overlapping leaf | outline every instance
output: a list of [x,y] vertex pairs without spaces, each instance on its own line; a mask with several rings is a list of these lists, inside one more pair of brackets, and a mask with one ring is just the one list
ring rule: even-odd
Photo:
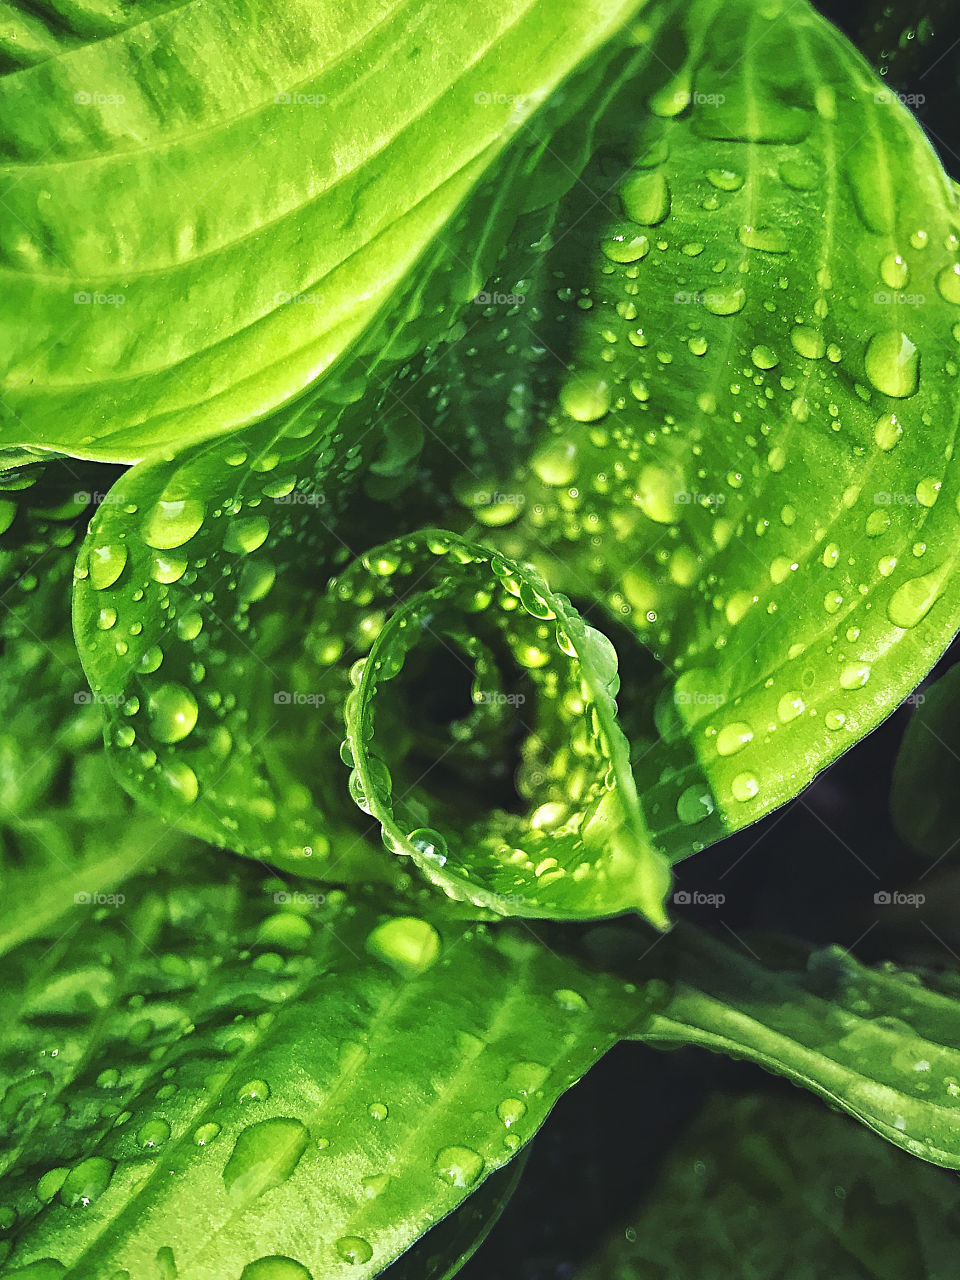
[[808,1280],[827,1275],[860,1280],[950,1280],[960,1231],[960,1198],[955,1180],[872,1141],[863,1131],[800,1098],[719,1095],[710,1099],[690,1130],[681,1139],[651,1197],[578,1275],[581,1280],[724,1280],[731,1275],[749,1275],[756,1280]]
[[[611,36],[621,40],[638,0],[543,3],[320,4],[289,0],[261,12],[233,0],[179,4],[157,0],[134,14],[101,4],[9,5],[1,39],[8,72],[0,81],[0,269],[4,400],[0,444],[57,449],[78,456],[130,461],[155,448],[216,436],[255,420],[302,391],[351,345],[398,291],[438,235],[458,250],[442,263],[447,301],[475,293],[484,233],[461,239],[449,225],[462,204],[543,100]],[[491,217],[501,195],[490,190]]]
[[[364,842],[337,764],[349,665],[368,650],[386,616],[375,608],[356,626],[344,600],[340,620],[323,598],[330,578],[383,540],[432,526],[471,533],[519,564],[528,561],[620,650],[619,721],[630,742],[645,839],[660,858],[679,859],[780,804],[881,718],[922,675],[953,634],[959,617],[953,574],[958,518],[952,456],[960,312],[954,201],[942,170],[907,111],[884,94],[860,58],[808,7],[720,7],[702,0],[656,32],[654,50],[623,52],[591,117],[581,176],[564,198],[539,202],[534,193],[479,307],[378,387],[346,365],[337,385],[233,439],[135,470],[95,519],[77,589],[77,639],[95,691],[123,699],[127,718],[108,706],[109,743],[128,786],[208,839],[323,876],[391,875],[380,853]],[[488,812],[521,802],[489,791],[509,757],[501,706],[486,704],[469,728]],[[423,701],[407,717],[458,759],[452,725],[429,728]],[[428,809],[458,804],[469,787],[432,797],[412,829],[438,827]],[[584,880],[581,915],[622,908],[615,894],[592,903]],[[460,859],[479,889],[492,888],[471,852]],[[537,904],[519,877],[494,889]],[[466,596],[443,607],[461,609],[465,633],[476,623]],[[567,155],[579,121],[554,139]],[[565,871],[531,858],[525,873]],[[517,847],[492,833],[495,857]],[[374,753],[390,768],[390,746],[373,743]],[[507,728],[530,736],[518,715]],[[117,625],[97,630],[103,610]]]

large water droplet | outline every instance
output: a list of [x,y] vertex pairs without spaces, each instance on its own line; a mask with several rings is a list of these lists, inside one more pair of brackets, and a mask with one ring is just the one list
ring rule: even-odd
[[423,973],[433,965],[440,953],[440,938],[435,928],[426,921],[415,917],[398,917],[384,922],[373,930],[367,940],[368,950],[403,974]]
[[203,505],[196,499],[185,498],[177,500],[161,500],[149,511],[144,522],[143,535],[144,541],[153,549],[166,550],[181,546],[194,536],[203,524],[205,512]]
[[290,1177],[309,1142],[309,1132],[299,1120],[290,1118],[272,1118],[249,1125],[240,1134],[223,1172],[223,1179],[228,1191],[244,1198],[251,1198],[283,1183]]
[[560,405],[564,412],[577,421],[588,422],[595,421],[605,416],[610,407],[610,391],[608,383],[601,378],[584,375],[576,375],[564,384],[559,394]]
[[888,413],[878,418],[875,424],[874,435],[875,444],[882,450],[888,452],[895,447],[903,433],[903,429],[896,414]]
[[147,1122],[138,1129],[136,1137],[138,1144],[143,1148],[149,1149],[161,1146],[169,1139],[171,1131],[170,1125],[163,1119],[155,1119]]
[[906,334],[899,330],[885,329],[875,334],[868,343],[864,359],[867,376],[874,387],[881,393],[894,398],[908,398],[917,392],[919,381],[920,355],[915,345]]
[[98,1198],[106,1189],[111,1179],[114,1167],[114,1162],[104,1157],[92,1156],[76,1165],[69,1171],[60,1188],[60,1200],[68,1207],[81,1206],[85,1207]]
[[936,279],[937,288],[944,300],[955,305],[960,305],[960,264],[954,264],[942,269]]
[[149,695],[148,712],[154,737],[163,743],[176,743],[189,735],[197,724],[198,706],[196,699],[190,691],[177,683],[167,683],[160,686]]
[[887,607],[887,613],[890,620],[895,626],[908,629],[918,624],[934,606],[941,595],[944,583],[948,575],[948,566],[944,565],[924,575],[903,583],[892,595]]
[[731,781],[731,791],[734,799],[740,802],[746,802],[758,795],[759,787],[758,781],[753,774],[744,772],[738,775]]
[[263,1257],[246,1265],[239,1280],[313,1280],[312,1273],[300,1263],[284,1255],[273,1255]]
[[718,754],[727,757],[735,754],[744,748],[753,738],[753,730],[746,722],[733,722],[724,726],[717,735],[716,744]]
[[677,799],[676,809],[679,820],[685,824],[691,825],[701,822],[710,816],[714,810],[714,804],[712,795],[706,784],[688,786]]
[[92,550],[89,557],[89,579],[95,589],[102,590],[114,584],[122,573],[127,561],[127,547],[120,542],[98,546]]
[[670,190],[665,176],[662,171],[657,170],[652,172],[636,173],[630,176],[621,188],[620,195],[627,216],[636,223],[647,226],[657,225],[665,219],[670,210]]

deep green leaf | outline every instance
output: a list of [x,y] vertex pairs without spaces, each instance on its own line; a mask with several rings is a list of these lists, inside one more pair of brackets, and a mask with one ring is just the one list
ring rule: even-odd
[[714,1097],[671,1153],[669,1164],[650,1198],[582,1271],[577,1280],[728,1280],[732,1276],[750,1276],[752,1280],[821,1280],[828,1275],[843,1280],[951,1280],[960,1236],[960,1190],[952,1177],[919,1164],[809,1101],[775,1096]]
[[13,1212],[11,1266],[50,1256],[70,1268],[70,1277],[103,1277],[122,1267],[142,1277],[163,1258],[189,1280],[224,1280],[262,1257],[292,1258],[288,1276],[373,1275],[456,1205],[483,1176],[505,1164],[541,1124],[557,1096],[616,1040],[615,1027],[640,1031],[650,1011],[644,992],[547,949],[527,934],[411,915],[408,903],[385,910],[368,898],[265,877],[257,868],[212,854],[124,883],[120,900],[80,906],[51,883],[58,919],[39,921],[30,939],[4,961],[4,1169],[1,1203]]
[[660,947],[650,956],[662,958],[656,970],[674,985],[667,1009],[656,1017],[645,1038],[662,1043],[693,1044],[749,1059],[810,1089],[912,1154],[951,1168],[960,1168],[960,981],[957,974],[925,975],[887,965],[869,969],[838,947],[809,952],[782,942],[769,948],[766,965],[739,949],[677,926],[670,949]]

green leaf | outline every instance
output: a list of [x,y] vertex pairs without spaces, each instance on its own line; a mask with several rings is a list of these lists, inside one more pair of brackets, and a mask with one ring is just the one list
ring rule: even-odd
[[[960,318],[954,196],[919,128],[838,34],[803,3],[779,10],[698,2],[643,48],[614,58],[605,97],[553,139],[563,155],[576,143],[592,156],[566,197],[529,203],[475,319],[450,315],[448,331],[398,368],[389,384],[371,386],[359,360],[341,370],[337,406],[326,390],[230,439],[135,469],[93,521],[77,588],[76,638],[94,689],[133,712],[126,723],[108,706],[108,740],[128,787],[205,839],[294,868],[341,879],[396,876],[351,809],[336,756],[346,730],[341,712],[349,663],[369,649],[385,615],[372,605],[354,628],[345,606],[332,620],[323,593],[332,576],[379,543],[427,526],[459,532],[536,571],[614,644],[631,679],[618,700],[642,812],[643,909],[657,921],[663,859],[680,859],[777,807],[880,720],[930,666],[957,628],[956,335]],[[511,808],[489,800],[494,769],[505,767],[502,728],[490,712],[474,729],[486,811]],[[558,915],[622,910],[623,897],[591,896],[588,876],[580,903],[553,904]],[[473,813],[475,780],[458,779],[446,807]],[[529,896],[522,881],[484,877],[476,892]],[[95,627],[102,608],[118,613],[113,632]],[[377,740],[371,748],[392,770],[394,752]],[[407,717],[430,739],[422,704]],[[548,154],[537,171],[553,191]]]
[[891,786],[891,811],[895,827],[903,839],[920,851],[938,859],[952,852],[960,839],[960,817],[956,804],[957,785],[960,778],[960,666],[953,666],[936,682],[910,697],[916,709],[907,727],[896,761]]
[[[659,680],[636,679],[621,706],[648,828],[668,856],[680,858],[775,809],[889,713],[928,670],[957,630],[958,462],[955,452],[960,301],[956,200],[922,130],[844,40],[806,5],[691,4],[663,39],[656,68],[625,91],[576,187],[558,208],[525,219],[486,295],[500,301],[454,350],[435,350],[398,385],[394,415],[426,420],[461,461],[433,460],[435,483],[452,489],[491,545],[516,559],[532,559],[553,588],[614,618],[660,659]],[[655,728],[644,724],[643,701],[659,696]]]
[[[53,464],[43,472],[35,468],[5,475],[0,508],[6,525],[0,547],[0,643],[4,648],[0,673],[0,873],[4,891],[0,898],[0,953],[32,936],[36,929],[59,918],[63,908],[48,892],[51,881],[57,882],[60,898],[87,898],[112,891],[145,857],[159,862],[187,843],[175,826],[165,825],[136,807],[117,784],[102,748],[102,717],[87,686],[70,633],[70,592],[76,548],[83,532],[77,519],[93,495],[83,487],[87,479],[70,467]],[[103,842],[104,823],[112,832],[111,842]]]
[[[651,850],[629,762],[629,746],[617,722],[618,656],[607,638],[591,626],[534,571],[434,529],[373,549],[329,584],[331,624],[352,632],[379,615],[380,629],[369,653],[350,668],[352,691],[345,701],[346,737],[343,756],[352,764],[351,793],[359,806],[379,819],[387,848],[413,858],[426,877],[450,895],[507,915],[580,918],[636,909],[661,928],[668,924],[663,905],[670,882],[669,866]],[[444,651],[464,666],[472,681],[466,713],[449,726],[450,742],[424,748],[422,732],[411,738],[403,726],[415,697],[409,686],[396,693],[414,651],[425,647],[427,670]],[[520,814],[485,808],[464,817],[463,785],[491,747],[483,738],[499,729],[501,754],[518,724],[525,735],[515,784],[525,806]],[[434,781],[433,771],[454,761],[461,785],[448,798]],[[527,677],[532,698],[511,688],[511,666]]]
[[530,1150],[529,1145],[506,1166],[486,1179],[459,1208],[434,1227],[384,1272],[384,1280],[451,1280],[466,1264],[483,1243],[509,1202],[522,1176]]
[[[121,461],[234,430],[293,398],[328,369],[402,289],[437,236],[461,249],[446,261],[446,298],[466,301],[482,282],[475,275],[501,194],[490,188],[485,219],[461,242],[449,227],[456,212],[546,98],[630,19],[638,0],[592,0],[549,5],[532,0],[452,6],[442,0],[412,7],[283,0],[260,13],[232,0],[203,4],[153,0],[134,15],[87,2],[43,11],[14,0],[1,39],[9,71],[0,87],[0,146],[6,219],[0,268],[4,282],[0,327],[5,398],[0,445],[37,447]],[[522,145],[527,152],[540,146],[535,131]]]
[[805,1086],[913,1155],[952,1168],[960,1168],[958,1117],[960,1110],[960,988],[956,972],[937,975],[900,970],[891,964],[869,969],[837,946],[810,952],[781,940],[759,950],[763,961],[677,925],[669,951],[661,945],[651,957],[660,976],[672,984],[669,1005],[655,1019],[643,1038],[660,1044],[692,1044],[745,1058]]
[[650,1197],[579,1274],[578,1280],[723,1280],[732,1275],[750,1276],[755,1280],[805,1280],[832,1275],[848,1280],[946,1280],[953,1274],[960,1217],[960,1192],[953,1177],[923,1166],[807,1100],[778,1096],[713,1097],[670,1154],[669,1164]]
[[270,878],[250,864],[200,854],[153,875],[131,877],[113,900],[78,906],[52,882],[47,891],[61,911],[4,960],[4,1171],[0,1201],[15,1218],[6,1235],[9,1267],[54,1257],[79,1280],[125,1269],[146,1276],[162,1263],[193,1280],[234,1275],[267,1258],[292,1258],[280,1276],[373,1275],[461,1201],[484,1176],[506,1164],[542,1122],[557,1097],[615,1041],[615,1026],[639,1031],[664,988],[655,981],[648,994],[542,946],[520,929],[489,931],[395,905],[388,912],[367,896]]

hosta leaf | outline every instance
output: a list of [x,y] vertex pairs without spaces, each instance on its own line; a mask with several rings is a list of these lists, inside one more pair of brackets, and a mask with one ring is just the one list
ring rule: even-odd
[[925,975],[888,965],[867,969],[839,947],[810,952],[778,942],[768,948],[767,967],[703,934],[693,934],[679,928],[672,949],[657,948],[658,972],[673,984],[669,1005],[654,1020],[645,1037],[654,1042],[692,1044],[749,1059],[808,1088],[914,1155],[951,1168],[960,1168],[960,990],[956,974]]
[[4,961],[4,1170],[1,1193],[8,1267],[54,1258],[77,1278],[113,1275],[119,1267],[146,1277],[162,1265],[192,1280],[259,1275],[273,1257],[279,1277],[373,1275],[465,1197],[483,1176],[504,1164],[541,1123],[554,1101],[615,1039],[615,1028],[639,1030],[650,1012],[645,992],[548,950],[522,931],[498,932],[381,908],[367,898],[264,877],[260,869],[211,855],[124,883],[119,900],[76,906],[50,886],[62,912]]
[[383,1273],[385,1280],[452,1280],[483,1243],[509,1202],[523,1173],[530,1147],[527,1147],[505,1167],[488,1177],[461,1206],[426,1234]]
[[319,892],[312,882],[266,877],[253,864],[194,853],[154,873],[134,876],[98,901],[80,904],[51,877],[46,892],[58,915],[33,916],[29,937],[3,959],[3,1074],[5,1263],[11,1268],[53,1258],[78,1278],[168,1269],[201,1280],[285,1260],[290,1275],[375,1274],[512,1156],[541,1123],[557,1096],[621,1035],[655,1044],[694,1043],[741,1054],[810,1086],[915,1153],[956,1167],[960,1018],[957,995],[891,970],[864,970],[842,954],[789,955],[767,969],[738,951],[681,928],[651,948],[649,931],[606,925],[582,932],[553,925],[541,940],[520,924],[470,925],[434,913],[430,891],[387,908],[366,890]]
[[[629,746],[617,723],[618,677],[616,651],[604,635],[587,625],[565,597],[555,595],[536,572],[439,531],[429,531],[373,549],[330,584],[332,624],[340,623],[353,602],[359,621],[345,621],[352,631],[380,629],[368,655],[349,671],[354,691],[346,698],[345,756],[352,765],[351,792],[358,804],[381,822],[386,847],[413,858],[426,876],[450,895],[509,915],[580,917],[637,909],[657,924],[666,925],[663,903],[670,881],[668,865],[651,852],[629,763]],[[406,742],[402,727],[415,694],[403,680],[419,648],[435,663],[438,647],[463,663],[472,678],[468,708],[449,728],[453,743],[432,748],[420,732]],[[521,813],[485,810],[463,817],[463,783],[485,758],[485,732],[515,733],[518,722],[525,737],[515,786],[526,805]],[[458,771],[461,784],[448,796],[432,774],[442,767]],[[511,690],[511,665],[526,676],[531,695]]]
[[[630,678],[619,699],[646,831],[639,856],[683,857],[779,805],[886,714],[928,668],[956,629],[956,336],[960,316],[954,198],[940,167],[908,111],[883,97],[870,70],[805,3],[783,10],[701,2],[667,25],[653,51],[621,56],[586,146],[592,157],[568,195],[527,212],[480,306],[378,388],[346,365],[338,385],[342,408],[310,399],[221,444],[136,469],[95,518],[77,592],[77,638],[94,688],[133,715],[108,707],[109,739],[128,786],[211,842],[339,877],[396,874],[358,834],[337,761],[347,666],[372,643],[382,619],[374,608],[351,636],[349,618],[319,626],[327,580],[379,541],[429,525],[465,532],[536,570],[614,643]],[[484,785],[450,790],[447,807],[496,809],[489,786],[506,763],[502,729],[490,710],[473,728]],[[582,914],[622,906],[609,895],[591,905],[585,885]],[[117,629],[97,632],[100,610],[117,611]],[[408,717],[430,737],[423,702]],[[530,897],[518,881],[493,891]]]
[[[0,672],[0,941],[0,953],[29,937],[41,922],[59,919],[63,907],[46,892],[52,877],[59,884],[61,897],[87,897],[112,891],[145,857],[156,863],[186,844],[183,835],[135,806],[117,783],[102,748],[102,717],[90,694],[70,633],[70,592],[76,548],[83,533],[78,520],[92,496],[73,467],[51,465],[44,473],[35,468],[5,475],[0,507],[5,525],[0,547],[0,638],[4,652]],[[109,824],[114,839],[103,842],[103,823]]]
[[578,1276],[578,1280],[723,1280],[732,1275],[748,1275],[757,1280],[812,1280],[829,1275],[859,1280],[950,1280],[960,1233],[960,1193],[954,1178],[916,1162],[806,1099],[757,1096],[731,1097],[714,1096],[671,1154],[669,1164],[650,1198]]
[[960,621],[955,569],[958,527],[956,436],[960,280],[953,191],[916,122],[843,39],[807,6],[693,3],[664,37],[657,69],[629,87],[578,185],[556,209],[526,219],[485,292],[489,318],[452,350],[435,348],[400,383],[392,417],[427,420],[461,462],[439,451],[432,468],[494,545],[517,559],[533,559],[553,588],[606,610],[659,657],[661,678],[634,700],[660,692],[655,733],[628,728],[647,825],[670,857],[681,857],[780,805],[903,699],[946,646]]
[[957,785],[960,778],[960,666],[953,666],[937,681],[913,696],[915,711],[908,725],[896,760],[891,787],[891,808],[894,824],[902,837],[920,851],[938,859],[955,851],[960,837],[960,816],[956,803]]
[[[5,217],[0,258],[5,397],[0,444],[62,450],[80,456],[132,461],[149,450],[220,434],[254,420],[299,392],[331,365],[387,303],[512,138],[553,90],[631,17],[638,0],[460,5],[321,4],[287,0],[259,12],[233,0],[202,4],[154,0],[134,15],[90,2],[44,10],[18,0],[7,8],[1,53],[9,71],[0,84],[0,163]],[[447,299],[467,300],[479,285],[473,262],[486,240],[486,221],[451,255]],[[487,218],[496,218],[500,193],[491,190]]]

